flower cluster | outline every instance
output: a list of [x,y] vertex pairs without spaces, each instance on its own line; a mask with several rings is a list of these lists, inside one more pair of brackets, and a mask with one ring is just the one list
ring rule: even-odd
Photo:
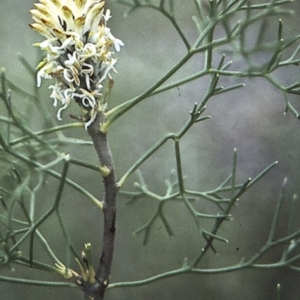
[[29,25],[31,28],[46,38],[43,42],[34,44],[46,52],[46,57],[42,60],[38,66],[37,83],[40,87],[41,78],[51,79],[56,78],[55,84],[48,87],[53,91],[50,96],[54,101],[54,107],[60,101],[62,105],[57,114],[58,119],[61,119],[61,111],[68,107],[72,100],[76,101],[83,109],[87,113],[85,123],[87,128],[91,124],[98,110],[105,110],[105,103],[101,103],[101,99],[103,86],[103,81],[107,78],[111,79],[110,70],[115,71],[114,65],[116,61],[111,50],[113,45],[117,53],[123,45],[122,41],[114,37],[107,26],[107,22],[110,18],[110,10],[104,11],[105,2],[101,0],[39,0],[40,3],[34,3],[35,8],[30,11],[35,23]]

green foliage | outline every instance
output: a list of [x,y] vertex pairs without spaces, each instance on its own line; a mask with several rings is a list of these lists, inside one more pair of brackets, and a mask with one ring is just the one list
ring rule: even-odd
[[[1,162],[3,166],[1,180],[1,247],[1,267],[8,266],[12,269],[12,264],[18,264],[62,274],[61,269],[63,265],[54,253],[46,238],[40,232],[38,228],[53,214],[57,214],[58,226],[62,231],[69,249],[76,257],[80,257],[75,251],[68,237],[59,209],[62,192],[65,184],[80,192],[84,196],[91,200],[94,204],[99,206],[99,201],[85,189],[67,177],[68,169],[70,164],[87,168],[100,172],[100,168],[83,161],[73,159],[67,154],[60,150],[61,146],[72,142],[62,134],[62,130],[81,127],[83,123],[76,123],[60,126],[54,126],[42,103],[36,105],[35,101],[29,105],[38,106],[39,111],[46,121],[48,128],[35,133],[30,127],[29,121],[23,116],[21,111],[14,107],[10,90],[6,90],[8,86],[14,89],[14,93],[27,94],[34,101],[38,97],[14,87],[5,77],[4,71],[2,69],[1,78],[2,87],[1,97],[5,104],[8,116],[1,116],[2,127],[2,133],[0,137],[1,149]],[[40,205],[36,199],[40,197],[40,191],[44,188],[48,177],[53,177],[59,181],[59,185],[54,197],[54,201],[50,205],[45,213],[40,216],[36,206]],[[57,266],[49,265],[34,259],[35,253],[33,246],[36,239],[40,242],[48,256]],[[62,286],[74,286],[74,284],[62,283],[42,282],[12,278],[11,281],[30,284]],[[24,255],[23,249],[28,247],[29,242],[29,256]],[[61,173],[54,170],[56,166],[63,166]],[[87,142],[73,139],[73,143],[84,144]],[[5,276],[1,280],[8,280]]]

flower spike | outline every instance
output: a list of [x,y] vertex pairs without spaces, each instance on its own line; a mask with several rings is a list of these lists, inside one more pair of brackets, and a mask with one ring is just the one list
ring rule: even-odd
[[117,59],[113,57],[112,47],[114,47],[116,52],[119,52],[123,42],[112,35],[110,30],[107,26],[107,21],[111,18],[109,9],[104,12],[105,1],[101,0],[42,0],[34,4],[34,9],[30,10],[34,23],[29,25],[32,29],[46,38],[43,42],[33,44],[43,50],[47,56],[38,64],[37,85],[40,86],[42,78],[56,80],[55,84],[48,86],[52,91],[50,98],[52,98],[55,106],[60,102],[62,106],[58,109],[57,118],[61,121],[61,112],[69,106],[69,104],[75,101],[83,109],[86,128],[92,123],[98,110],[105,111],[106,105],[102,95],[103,81],[107,79],[111,80],[111,71],[115,71],[115,64]]

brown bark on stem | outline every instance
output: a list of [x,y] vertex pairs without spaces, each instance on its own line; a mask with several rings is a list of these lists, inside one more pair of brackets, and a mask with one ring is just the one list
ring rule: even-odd
[[90,299],[99,300],[104,299],[105,290],[108,284],[113,257],[115,234],[116,204],[116,196],[118,191],[113,161],[107,138],[107,134],[100,131],[100,125],[104,120],[104,115],[100,111],[93,123],[89,126],[87,130],[92,140],[100,162],[101,166],[109,169],[109,174],[103,175],[103,188],[104,186],[103,196],[104,206],[103,204],[104,224],[102,246],[102,252],[99,261],[95,276],[96,282],[95,284],[88,283],[84,283],[85,299]]

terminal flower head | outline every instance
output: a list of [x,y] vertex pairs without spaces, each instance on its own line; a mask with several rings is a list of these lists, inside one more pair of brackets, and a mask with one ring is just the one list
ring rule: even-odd
[[60,102],[60,107],[57,114],[58,119],[61,119],[61,112],[68,107],[73,100],[78,103],[86,113],[85,118],[86,127],[88,127],[94,119],[98,110],[104,111],[106,104],[102,99],[103,82],[107,79],[111,79],[111,71],[115,71],[115,64],[117,60],[114,56],[113,47],[118,53],[123,43],[121,40],[114,37],[107,25],[107,21],[111,18],[109,9],[104,11],[105,2],[101,0],[39,0],[39,3],[34,3],[35,9],[30,10],[34,23],[29,25],[32,29],[45,37],[45,40],[35,45],[45,52],[45,57],[38,65],[37,83],[40,87],[42,78],[51,79],[55,79],[55,83],[48,88],[52,90],[50,97],[54,100],[54,107]]

